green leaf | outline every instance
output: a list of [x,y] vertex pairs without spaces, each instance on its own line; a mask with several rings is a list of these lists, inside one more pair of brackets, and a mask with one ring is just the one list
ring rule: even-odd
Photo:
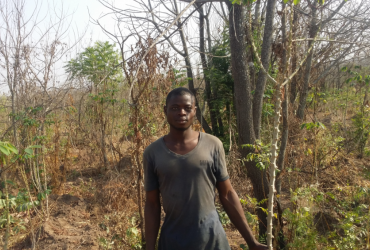
[[262,170],[266,169],[265,168],[265,166],[262,162],[258,162],[256,165],[256,167]]
[[19,212],[21,212],[26,211],[35,206],[38,206],[40,204],[39,201],[29,201],[31,202],[26,202],[17,206],[16,210]]
[[0,150],[3,154],[8,155],[10,154],[10,152],[7,147],[6,147],[2,145],[0,145]]
[[18,152],[17,150],[11,143],[7,142],[0,142],[0,151],[6,155],[8,155],[12,152],[17,154]]
[[326,129],[325,125],[320,122],[318,122],[317,125],[323,129]]
[[9,180],[6,180],[6,184],[7,183],[13,186],[17,186],[16,185],[13,181]]
[[290,1],[288,0],[283,0],[284,4],[288,3]]
[[26,227],[22,225],[19,224],[13,228],[13,232],[17,233],[16,234],[20,232],[21,230],[24,231],[26,230]]
[[16,198],[11,198],[10,200],[9,198],[9,203],[11,207],[15,207],[17,205],[16,200]]
[[33,145],[31,146],[27,147],[29,148],[42,148],[42,146],[38,145]]
[[33,155],[33,150],[30,148],[26,148],[25,151],[27,154],[32,155]]
[[38,193],[37,198],[40,202],[41,201],[45,199],[46,197],[44,193],[42,192],[40,193]]
[[268,214],[268,210],[262,207],[258,207],[266,214]]
[[4,199],[0,199],[0,209],[3,209],[6,205],[6,200]]
[[347,67],[343,67],[341,70],[342,72],[346,72],[348,68]]
[[293,1],[294,5],[298,5],[300,2],[300,0],[295,0]]
[[10,144],[8,148],[9,150],[16,154],[18,154],[18,150],[12,145]]

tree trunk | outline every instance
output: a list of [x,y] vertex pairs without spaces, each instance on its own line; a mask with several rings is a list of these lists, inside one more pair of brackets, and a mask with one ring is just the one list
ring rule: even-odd
[[108,160],[106,152],[105,143],[106,145],[105,140],[105,127],[106,125],[104,121],[101,121],[102,125],[101,123],[101,149],[103,157],[104,168],[106,168],[103,170],[107,170],[108,164]]
[[[179,20],[177,24],[177,25],[179,32],[181,41],[183,48],[184,53],[182,54],[184,58],[186,66],[189,90],[196,96],[196,107],[198,107],[196,110],[196,116],[198,120],[202,125],[203,128],[206,133],[212,134],[212,130],[209,126],[207,122],[202,115],[197,98],[196,91],[194,85],[192,69],[190,58],[187,46],[186,39],[183,29],[183,25]],[[179,14],[176,0],[174,0],[175,9],[176,11],[176,15],[178,15]]]
[[276,92],[275,99],[276,97],[275,106],[274,123],[273,132],[273,136],[270,153],[271,152],[269,171],[269,180],[270,178],[269,187],[268,203],[267,234],[267,245],[269,250],[273,250],[273,231],[272,233],[273,225],[273,219],[274,215],[273,210],[274,204],[275,182],[275,176],[277,168],[276,161],[278,148],[277,144],[279,132],[280,117],[281,105],[281,88],[279,84],[276,87]]
[[14,144],[17,146],[15,147],[19,147],[17,137],[17,131],[15,117],[16,113],[15,106],[15,93],[14,89],[10,91],[11,93],[11,100],[12,116],[12,120],[13,134]]
[[[230,10],[229,15],[229,27],[230,41],[231,57],[232,73],[234,81],[235,102],[238,134],[238,141],[240,149],[242,157],[246,157],[251,150],[245,147],[243,148],[240,146],[246,144],[255,144],[255,136],[253,126],[252,104],[251,95],[251,89],[246,62],[246,57],[244,21],[244,15],[243,6],[237,4],[233,5],[229,1],[227,3]],[[268,189],[266,173],[258,169],[255,162],[246,162],[246,167],[248,172],[248,176],[251,180],[255,197],[260,201],[267,198]],[[259,218],[259,229],[260,235],[264,235],[266,232],[267,221],[265,212],[261,209],[258,209],[257,213]],[[265,203],[260,205],[266,208],[267,204]]]
[[[185,60],[185,65],[186,63],[188,82],[189,89],[196,97],[196,91],[194,87],[193,75],[190,62],[189,57],[186,57]],[[212,130],[209,126],[207,122],[202,115],[201,108],[200,110],[198,99],[197,101],[197,96],[196,98],[196,107],[198,107],[196,111],[196,116],[198,120],[202,125],[202,127],[205,131],[207,133],[212,134]]]
[[[293,105],[295,101],[297,94],[297,84],[298,79],[297,75],[295,76],[294,76],[291,82],[290,97],[290,101]],[[298,53],[297,48],[297,44],[295,41],[292,45],[292,57],[291,55],[292,61],[292,71],[290,72],[295,72],[295,71],[297,67]],[[298,25],[298,15],[297,11],[293,10],[294,12],[293,20],[292,33],[293,39],[295,39]]]
[[236,114],[237,116],[237,126],[239,133],[239,144],[253,144],[255,141],[255,134],[253,128],[252,102],[251,93],[251,88],[246,65],[246,57],[244,37],[244,30],[243,26],[244,20],[243,6],[230,4],[231,7],[230,12],[230,19],[229,23],[230,27],[230,41],[231,55],[232,73],[234,81]]
[[[281,135],[281,141],[277,160],[276,165],[279,170],[276,177],[276,184],[275,184],[277,195],[278,195],[276,199],[277,203],[277,211],[278,217],[277,224],[277,230],[279,235],[276,235],[279,245],[281,249],[285,249],[286,245],[283,235],[284,235],[283,228],[284,225],[282,219],[282,210],[280,201],[281,187],[281,180],[280,175],[284,168],[285,155],[287,146],[289,133],[288,118],[288,99],[289,101],[288,92],[288,83],[284,87],[284,98],[282,102],[282,113],[283,121]],[[285,3],[282,3],[283,14],[282,19],[282,34],[283,52],[281,62],[281,72],[283,75],[284,82],[288,74],[288,56],[291,57],[287,52],[291,49],[286,46],[292,46],[288,43],[286,25],[286,20],[287,12]]]
[[4,208],[6,215],[6,229],[5,233],[4,240],[3,250],[7,250],[8,248],[8,241],[10,234],[10,213],[9,209],[10,205],[9,200],[9,194],[7,182],[7,175],[5,170],[4,175],[4,180],[5,198],[5,210]]
[[[261,62],[267,72],[269,68],[269,62],[271,54],[271,50],[273,30],[273,23],[274,19],[275,11],[276,0],[268,0],[267,4],[266,17],[262,47],[261,54]],[[255,93],[253,99],[253,118],[255,135],[258,140],[260,138],[261,122],[261,118],[263,103],[263,98],[267,77],[263,70],[260,70],[257,79]]]
[[198,4],[198,8],[200,24],[199,30],[200,34],[199,41],[199,46],[200,54],[202,65],[205,84],[205,88],[206,98],[207,101],[210,114],[212,129],[213,134],[217,136],[219,135],[219,133],[216,114],[213,103],[212,92],[211,86],[210,79],[208,75],[208,65],[205,53],[205,36],[204,32],[205,24],[205,18],[203,8],[202,6]]
[[[277,176],[276,184],[277,194],[281,194],[281,180],[279,176],[284,167],[285,152],[286,150],[288,139],[289,132],[288,121],[288,83],[284,87],[284,98],[282,104],[282,110],[283,122],[281,139],[281,143],[277,160],[277,166],[279,170],[279,174]],[[284,2],[282,5],[283,9],[282,24],[282,30],[283,52],[281,62],[281,69],[283,76],[283,80],[287,75],[288,66],[287,63],[288,58],[287,51],[287,46],[289,46],[287,42],[286,19],[286,5]]]
[[[314,49],[312,49],[309,54],[306,61],[306,68],[305,68],[303,84],[301,94],[300,92],[299,105],[297,111],[297,117],[302,120],[304,117],[305,110],[306,104],[306,100],[308,95],[309,85],[310,76],[312,65],[312,61],[314,53]],[[313,1],[312,12],[311,16],[312,14],[311,24],[309,32],[309,37],[310,39],[308,43],[308,48],[310,48],[314,42],[313,40],[318,30],[317,21],[317,1]]]
[[[285,154],[287,146],[289,133],[288,116],[288,96],[284,94],[284,99],[282,103],[282,113],[283,119],[282,130],[281,141],[277,163],[278,168],[280,172],[277,176],[276,186],[277,192],[277,194],[281,194],[281,180],[279,177],[281,172],[284,168]],[[288,87],[289,86],[285,85],[284,90],[285,93],[289,92],[288,91]]]
[[260,12],[261,0],[257,0],[255,6],[255,12],[252,26],[252,30],[259,29],[260,25],[260,20],[261,20],[260,16]]
[[[212,69],[212,54],[211,56],[212,50],[212,45],[211,32],[209,20],[209,13],[207,13],[207,14],[205,17],[207,28],[207,32],[208,52],[208,68],[211,69]],[[217,106],[216,106],[214,111],[218,122],[218,125],[219,135],[222,136],[224,135],[224,128],[221,115],[219,110]],[[217,100],[218,98],[218,89],[211,80],[211,82],[210,82],[213,94],[214,100]]]
[[340,85],[341,79],[340,81],[341,76],[341,72],[339,62],[337,64],[337,80],[336,78],[337,82],[336,80],[337,85],[336,87],[339,91],[340,87],[341,83]]
[[[258,37],[260,37],[261,27],[260,23],[261,19],[261,0],[257,0],[255,5],[254,16],[252,23],[252,27],[251,31],[249,31],[246,28],[246,32],[252,32],[253,33],[249,36],[253,38],[256,33]],[[254,59],[255,61],[253,50],[251,46],[249,46],[249,50],[246,51],[250,53],[248,53],[247,56],[247,60],[249,69],[249,73],[251,84],[251,88],[254,92],[255,91],[256,87],[256,76],[257,72],[254,65]]]

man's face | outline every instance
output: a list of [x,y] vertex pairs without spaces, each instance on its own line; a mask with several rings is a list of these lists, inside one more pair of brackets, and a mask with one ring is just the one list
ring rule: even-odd
[[176,95],[171,98],[168,103],[164,108],[165,113],[167,118],[167,120],[171,127],[180,130],[185,130],[189,129],[193,122],[196,112],[195,102],[194,102],[189,94],[183,95]]

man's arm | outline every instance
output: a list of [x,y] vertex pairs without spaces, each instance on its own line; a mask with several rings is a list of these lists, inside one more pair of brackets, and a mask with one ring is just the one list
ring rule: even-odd
[[145,221],[145,230],[146,246],[146,250],[155,250],[156,241],[158,234],[160,223],[160,218],[161,208],[159,195],[159,191],[158,189],[146,192],[146,198],[144,215]]
[[245,240],[248,245],[249,249],[254,250],[263,250],[268,249],[267,246],[261,244],[256,240],[251,231],[248,224],[243,211],[239,198],[236,193],[231,184],[230,179],[220,182],[218,181],[216,185],[219,193],[219,197],[222,204],[231,221],[235,226]]

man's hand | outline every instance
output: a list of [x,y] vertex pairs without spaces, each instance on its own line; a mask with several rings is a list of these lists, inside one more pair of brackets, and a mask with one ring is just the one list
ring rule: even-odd
[[254,250],[264,250],[268,249],[267,246],[261,244],[256,240],[251,231],[248,224],[243,211],[239,198],[231,185],[230,180],[227,180],[222,182],[217,182],[217,187],[219,194],[220,200],[223,206],[231,221],[235,226],[243,237],[248,245],[249,249]]

